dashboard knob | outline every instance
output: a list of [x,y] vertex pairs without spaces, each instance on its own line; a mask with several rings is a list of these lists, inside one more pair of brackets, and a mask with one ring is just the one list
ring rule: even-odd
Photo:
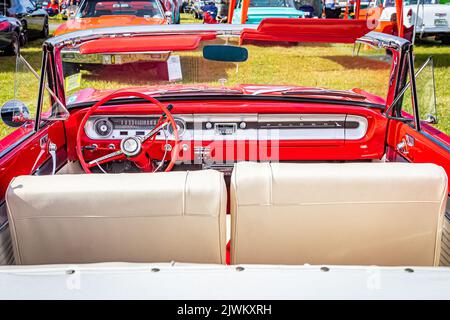
[[245,129],[247,126],[246,121],[245,123],[244,121],[239,124],[240,129]]
[[205,125],[206,129],[212,129],[213,126],[211,122],[207,122]]

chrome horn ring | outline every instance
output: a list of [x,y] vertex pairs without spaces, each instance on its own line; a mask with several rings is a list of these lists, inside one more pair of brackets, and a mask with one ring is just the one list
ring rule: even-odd
[[132,157],[137,155],[141,152],[142,148],[142,140],[137,137],[127,137],[122,140],[120,144],[121,152],[122,150],[123,154],[129,157]]

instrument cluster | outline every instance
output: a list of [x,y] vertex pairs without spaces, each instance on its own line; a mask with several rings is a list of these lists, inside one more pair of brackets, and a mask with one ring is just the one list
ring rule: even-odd
[[[112,140],[120,140],[127,137],[138,136],[143,136],[147,134],[156,126],[159,116],[93,116],[89,118],[85,126],[85,132],[88,137],[92,139],[99,140],[105,139]],[[156,135],[156,139],[161,139],[161,140],[173,138],[173,127],[170,125],[163,130],[162,130]],[[180,138],[186,131],[186,121],[180,118],[175,118],[175,120]]]

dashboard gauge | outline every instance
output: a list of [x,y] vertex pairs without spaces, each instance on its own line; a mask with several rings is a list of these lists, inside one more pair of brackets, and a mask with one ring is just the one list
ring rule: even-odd
[[[177,126],[177,130],[178,130],[179,137],[183,136],[186,130],[186,124],[184,120],[177,118],[174,119]],[[171,125],[169,123],[169,126],[167,126],[167,130],[170,135],[173,135],[173,129]]]
[[106,137],[110,135],[111,134],[113,130],[113,126],[112,122],[105,118],[101,118],[101,119],[96,120],[94,124],[94,129],[97,134],[102,137]]

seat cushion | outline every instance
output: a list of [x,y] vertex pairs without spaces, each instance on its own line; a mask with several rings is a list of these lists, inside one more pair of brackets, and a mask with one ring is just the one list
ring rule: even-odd
[[232,228],[231,233],[231,261],[235,264],[251,263],[274,264],[306,264],[404,265],[429,266],[438,264],[445,205],[447,197],[447,176],[441,167],[431,164],[387,163],[325,163],[305,164],[283,163],[255,163],[243,162],[236,165],[232,174],[231,197]]
[[168,262],[172,261],[206,263],[225,263],[226,234],[225,229],[226,199],[226,191],[223,174],[212,170],[205,171],[106,175],[102,174],[41,176],[23,176],[15,178],[8,187],[6,199],[16,262],[20,264],[88,263],[97,262]]

